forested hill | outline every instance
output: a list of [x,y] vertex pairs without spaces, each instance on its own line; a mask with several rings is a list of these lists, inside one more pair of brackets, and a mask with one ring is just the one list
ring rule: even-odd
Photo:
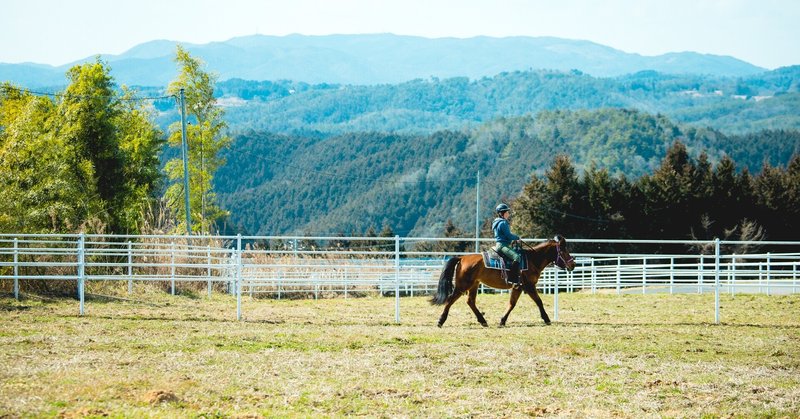
[[[463,78],[417,80],[394,85],[360,86],[329,84],[313,85],[289,81],[256,81],[233,80],[218,83],[216,92],[220,104],[226,108],[226,120],[234,130],[252,129],[277,133],[299,133],[318,132],[329,134],[372,131],[426,134],[439,130],[476,126],[501,116],[508,117],[535,114],[542,110],[563,109],[598,109],[610,107],[628,108],[666,115],[677,122],[712,128],[728,133],[742,133],[763,129],[800,128],[800,65],[751,76],[735,78],[689,75],[673,75],[645,72],[614,78],[599,78],[576,72],[530,71],[503,73],[493,77],[474,80]],[[157,102],[164,122],[177,120],[174,101]]]
[[675,140],[683,142],[694,157],[705,151],[713,163],[727,153],[739,167],[758,173],[765,161],[773,165],[785,165],[793,153],[800,151],[800,133],[796,131],[768,131],[739,136],[722,134],[718,131],[680,127],[666,117],[631,110],[604,109],[595,111],[545,111],[534,117],[500,118],[472,129],[441,131],[430,134],[349,133],[336,136],[302,136],[251,132],[238,135],[226,155],[227,163],[218,173],[215,186],[221,205],[232,212],[230,222],[249,234],[315,234],[363,233],[371,226],[377,229],[387,226],[399,234],[440,235],[446,220],[451,219],[462,229],[469,231],[474,224],[476,173],[481,173],[482,218],[491,218],[491,208],[498,200],[515,198],[532,174],[542,175],[558,154],[568,154],[580,172],[592,162],[614,174],[632,179],[653,171]]

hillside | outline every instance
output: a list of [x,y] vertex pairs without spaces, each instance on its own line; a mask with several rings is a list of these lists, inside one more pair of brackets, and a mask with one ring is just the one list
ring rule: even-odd
[[568,154],[580,171],[593,162],[600,168],[607,168],[612,174],[635,178],[655,169],[674,140],[683,141],[694,156],[706,151],[713,162],[719,160],[724,153],[730,155],[739,166],[758,173],[764,161],[783,166],[800,148],[800,132],[773,131],[743,136],[728,136],[716,131],[678,126],[665,117],[627,110],[604,109],[597,111],[546,111],[536,117],[502,118],[470,130],[442,131],[424,135],[365,133],[351,133],[334,136],[294,136],[251,132],[238,135],[226,156],[228,162],[218,173],[215,186],[221,205],[232,212],[230,222],[249,234],[313,234],[363,233],[370,225],[379,230],[384,225],[403,235],[438,235],[449,218],[468,232],[474,226],[476,174],[481,172],[482,217],[491,218],[491,206],[499,200],[515,198],[531,175],[544,173],[557,154]]
[[[595,76],[610,77],[647,70],[676,74],[699,74],[723,76],[744,76],[761,73],[764,69],[732,57],[684,52],[650,56],[628,53],[588,41],[545,37],[519,37],[427,38],[387,34],[314,36],[290,35],[281,37],[256,35],[199,45],[163,40],[153,41],[139,45],[120,55],[100,55],[112,68],[112,74],[118,83],[127,85],[164,86],[175,76],[174,56],[176,44],[181,43],[194,56],[201,58],[224,80],[236,78],[251,80],[293,80],[311,83],[331,83],[361,85],[400,83],[416,79],[462,77],[477,79],[508,71],[522,71],[532,69],[568,71],[575,69]],[[57,67],[25,63],[21,64],[0,64],[0,79],[31,88],[65,84],[64,73],[73,63]],[[93,55],[77,62],[94,61]]]
[[[355,86],[331,84],[310,84],[292,81],[262,81],[228,80],[217,84],[219,103],[226,108],[226,118],[232,128],[239,130],[250,129],[280,133],[300,133],[317,132],[337,134],[367,131],[396,132],[416,134],[478,125],[501,116],[510,117],[557,109],[598,109],[612,107],[627,108],[666,115],[678,122],[717,129],[729,133],[741,133],[762,129],[800,129],[800,65],[746,77],[683,76],[646,72],[612,78],[600,78],[577,72],[527,71],[504,73],[475,80],[460,78],[416,80],[398,84],[371,86]],[[175,121],[174,101],[165,101],[157,106],[167,114],[162,115],[163,121]]]

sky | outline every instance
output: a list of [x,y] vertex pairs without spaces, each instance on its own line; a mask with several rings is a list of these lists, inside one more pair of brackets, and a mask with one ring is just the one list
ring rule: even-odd
[[732,56],[768,69],[800,64],[800,1],[796,0],[135,0],[0,0],[0,62],[9,63],[31,62],[54,65],[62,65],[97,54],[120,54],[143,42],[160,39],[199,44],[256,34],[281,36],[291,34],[311,35],[389,33],[437,38],[442,37],[505,36],[548,36],[592,41],[624,51],[648,56],[685,51]]

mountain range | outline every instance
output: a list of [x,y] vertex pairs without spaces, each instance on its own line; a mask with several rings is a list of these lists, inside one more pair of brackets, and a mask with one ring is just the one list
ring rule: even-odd
[[[764,69],[733,57],[685,52],[648,56],[625,52],[589,41],[546,37],[518,37],[428,38],[387,34],[313,36],[299,35],[277,36],[258,35],[238,37],[222,42],[193,44],[164,40],[146,42],[118,55],[98,55],[101,59],[109,63],[117,83],[132,86],[164,86],[175,77],[177,71],[173,60],[176,44],[182,44],[192,55],[202,59],[221,81],[236,78],[247,80],[291,80],[312,83],[334,83],[356,85],[370,85],[403,82],[416,79],[463,77],[474,79],[493,76],[504,71],[523,71],[541,69],[565,71],[576,70],[598,77],[610,77],[650,70],[672,74],[698,74],[739,77],[762,73]],[[16,64],[0,63],[0,79],[30,88],[66,85],[65,73],[74,64],[94,60],[94,56],[60,66],[26,63]]]

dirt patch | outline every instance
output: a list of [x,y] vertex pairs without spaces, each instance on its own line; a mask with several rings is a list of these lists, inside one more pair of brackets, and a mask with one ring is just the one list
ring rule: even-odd
[[176,402],[180,399],[171,391],[159,390],[154,390],[147,393],[144,397],[144,401],[147,403],[152,404],[169,403]]
[[63,411],[59,413],[58,417],[68,419],[90,417],[106,417],[110,415],[101,409],[93,408],[80,408],[80,409],[68,411]]

